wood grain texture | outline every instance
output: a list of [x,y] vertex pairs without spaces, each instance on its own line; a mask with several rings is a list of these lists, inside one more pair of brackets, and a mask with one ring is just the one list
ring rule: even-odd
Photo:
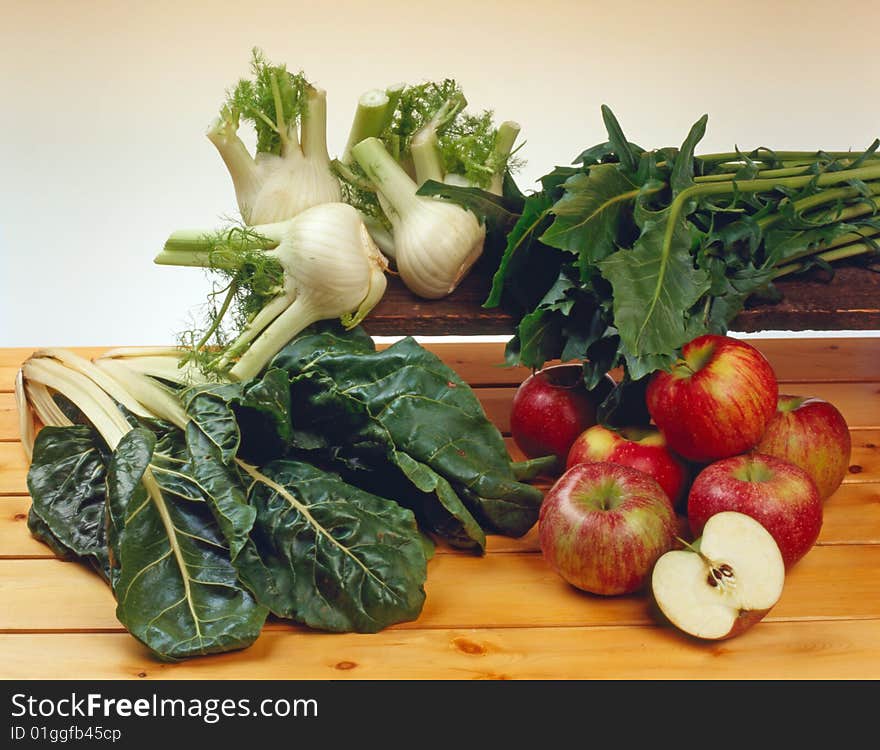
[[[730,642],[699,643],[661,625],[645,594],[608,599],[584,594],[568,586],[547,566],[539,552],[535,528],[519,541],[490,536],[488,554],[481,558],[441,548],[430,563],[426,605],[420,618],[374,635],[327,635],[272,620],[252,649],[170,665],[160,663],[119,626],[107,585],[83,565],[58,561],[27,533],[26,461],[19,443],[11,387],[14,371],[29,351],[0,349],[0,598],[0,678],[312,678],[316,679],[571,678],[880,678],[880,339],[828,339],[757,341],[783,381],[795,385],[782,391],[825,397],[842,410],[852,428],[853,456],[845,483],[827,503],[820,543],[789,572],[782,599],[764,622]],[[501,344],[430,344],[434,350],[474,385],[487,413],[505,430],[513,391],[526,372],[496,367]],[[77,350],[91,357],[103,349]],[[510,454],[520,455],[508,437]]]
[[[817,545],[880,544],[880,483],[846,483],[825,504],[824,522]],[[30,504],[30,498],[23,495],[10,496],[0,496],[0,559],[53,559],[54,555],[49,548],[32,537],[26,528],[27,514]],[[488,536],[487,550],[491,553],[518,552],[539,552],[537,525],[523,537],[516,539],[495,535]],[[441,544],[437,549],[437,554],[467,554]]]
[[[750,343],[757,347],[768,359],[781,382],[849,382],[880,381],[880,338],[843,338],[826,337],[811,339],[749,339]],[[518,385],[529,373],[528,368],[504,366],[504,343],[464,343],[426,342],[425,347],[436,354],[472,386],[501,385]],[[0,348],[0,393],[11,392],[15,373],[26,358],[34,351],[30,348]],[[82,347],[73,349],[82,356],[91,357],[99,355],[110,347]]]
[[[396,625],[393,629],[558,626],[638,625],[656,622],[648,597],[642,594],[617,597],[599,597],[581,592],[568,585],[548,566],[541,555],[529,553],[489,554],[482,558],[464,555],[436,555],[429,563],[425,606],[418,621]],[[115,617],[115,603],[107,585],[85,565],[51,560],[0,560],[0,600],[17,604],[0,610],[0,632],[31,631],[123,630]],[[880,545],[849,545],[816,547],[787,573],[783,597],[767,617],[771,620],[811,620],[880,618]],[[267,627],[290,628],[286,623],[274,622]],[[52,617],[47,617],[46,602],[52,602]],[[846,596],[841,596],[841,583],[846,582]]]
[[462,629],[387,631],[373,635],[296,633],[267,631],[248,650],[171,664],[159,662],[128,634],[30,634],[0,635],[0,679],[202,679],[358,679],[363,680],[432,679],[879,679],[880,671],[877,644],[880,639],[880,620],[760,623],[736,639],[720,642],[699,642],[664,627]]
[[[841,265],[837,268],[833,279],[829,283],[820,272],[797,278],[780,279],[776,284],[783,297],[779,303],[750,305],[731,323],[731,330],[746,332],[765,330],[874,330],[880,328],[880,275],[858,267]],[[431,301],[421,300],[406,289],[397,277],[390,277],[387,292],[366,321],[365,327],[372,335],[394,335],[404,332],[415,334],[503,334],[513,332],[514,320],[498,308],[485,310],[482,306],[491,285],[491,271],[475,268],[456,291],[447,298]]]

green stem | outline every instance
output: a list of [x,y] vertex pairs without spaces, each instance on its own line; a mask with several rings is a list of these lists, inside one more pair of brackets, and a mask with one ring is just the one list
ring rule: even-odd
[[[817,193],[799,200],[792,203],[792,208],[797,216],[815,207],[842,200],[847,200],[864,196],[862,190],[852,187],[840,187]],[[757,221],[757,225],[764,230],[783,220],[786,216],[778,212]],[[866,185],[871,196],[880,194],[880,182],[872,182]],[[841,173],[829,173],[833,174],[843,174]]]
[[554,455],[550,455],[528,460],[510,463],[510,467],[517,481],[527,481],[535,478],[543,474],[547,474],[555,471],[558,467],[558,458]]
[[237,281],[232,281],[229,286],[224,301],[213,322],[201,339],[195,346],[195,351],[199,352],[205,347],[210,339],[216,332],[219,328],[239,288]]
[[284,155],[289,147],[290,135],[284,116],[280,90],[276,75],[273,71],[270,75],[270,80],[276,117],[275,126],[281,142],[282,155]]
[[301,133],[302,153],[309,158],[319,159],[329,164],[329,154],[327,146],[326,130],[327,126],[327,109],[326,92],[322,89],[310,88],[308,93],[307,106],[301,121]]
[[493,172],[488,191],[501,196],[503,180],[514,144],[520,132],[520,124],[510,121],[504,121],[499,127],[496,134],[491,161]]
[[[766,178],[759,178],[747,180],[732,180],[721,183],[696,184],[682,190],[670,205],[670,211],[664,246],[670,241],[678,215],[687,202],[698,197],[736,193],[753,193],[773,190],[782,187],[793,189],[805,187],[814,181],[817,186],[822,187],[846,182],[850,180],[871,180],[880,179],[880,165],[826,173],[818,176],[808,175],[780,179]],[[818,194],[809,198],[816,198],[822,194]]]
[[337,174],[341,178],[346,182],[356,187],[361,190],[374,193],[376,191],[375,186],[362,176],[357,174],[345,163],[341,160],[332,160],[331,167]]
[[[877,247],[876,243],[860,242],[817,254],[813,257],[823,260],[829,263],[840,260],[877,252]],[[802,262],[784,265],[778,268],[774,273],[774,279],[802,270],[807,263]]]
[[375,138],[368,138],[356,145],[352,150],[352,154],[368,177],[398,214],[405,215],[421,200],[416,196],[417,185],[386,150],[381,141]]
[[[786,168],[762,170],[758,171],[755,177],[766,178],[774,178],[794,176],[804,174],[808,172],[810,166],[799,166]],[[723,173],[693,177],[695,183],[704,183],[725,181],[729,181],[732,177],[732,173]]]
[[410,150],[415,171],[416,184],[420,186],[429,180],[442,182],[444,178],[444,171],[440,156],[439,145],[435,130],[422,130],[411,139]]
[[281,314],[267,328],[251,345],[229,372],[230,379],[237,381],[247,380],[256,376],[282,347],[301,331],[319,319],[304,297],[300,296]]
[[743,162],[743,157],[747,156],[754,161],[768,161],[772,158],[776,161],[787,161],[802,160],[815,161],[823,156],[827,156],[833,159],[858,158],[861,153],[850,151],[772,151],[760,150],[757,156],[753,156],[749,153],[743,152],[738,153],[734,152],[702,154],[695,155],[698,159],[708,162]]
[[[831,242],[826,244],[821,247],[822,252],[828,251],[852,243],[857,243],[880,234],[880,230],[871,230],[863,232],[853,232],[842,235]],[[785,258],[786,263],[817,254],[821,248],[816,247],[812,247]]]
[[406,87],[406,83],[397,83],[391,85],[385,89],[385,93],[388,98],[388,104],[384,121],[380,132],[385,130],[392,123],[395,110],[400,99]]
[[340,160],[344,166],[351,163],[351,148],[361,141],[369,137],[379,137],[386,123],[390,101],[388,94],[380,89],[373,89],[362,94],[359,100],[346,145]]
[[278,238],[282,235],[286,222],[245,229],[235,227],[225,232],[197,230],[179,230],[172,233],[166,241],[162,251],[153,259],[156,264],[166,265],[212,268],[224,270],[237,270],[240,264],[239,253],[249,250],[270,250],[279,244]]
[[876,200],[871,200],[872,205],[865,201],[844,207],[837,207],[833,209],[815,213],[815,214],[803,216],[804,220],[817,226],[829,223],[845,222],[853,218],[857,218],[869,214],[876,214],[880,209],[880,203]]

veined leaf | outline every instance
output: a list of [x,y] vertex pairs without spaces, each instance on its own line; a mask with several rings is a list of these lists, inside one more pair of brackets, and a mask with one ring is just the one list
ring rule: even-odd
[[403,339],[382,352],[327,354],[314,363],[306,373],[319,372],[329,381],[312,388],[312,396],[305,396],[298,377],[297,350],[312,347],[311,335],[290,343],[273,361],[273,366],[286,368],[292,377],[293,412],[309,416],[300,421],[311,428],[321,422],[329,436],[363,455],[385,443],[385,457],[402,452],[447,480],[475,517],[494,531],[511,535],[523,534],[535,523],[542,495],[536,488],[515,482],[503,438],[487,417],[470,387],[438,358],[411,339]]
[[580,173],[573,176],[564,183],[565,194],[550,209],[555,218],[553,222],[543,233],[540,238],[543,243],[578,255],[582,274],[586,273],[587,267],[605,258],[615,250],[619,234],[619,221],[621,212],[639,196],[640,187],[615,164],[602,164],[591,167],[588,173]]
[[229,547],[197,485],[186,473],[184,461],[180,456],[164,456],[155,452],[155,435],[143,428],[131,430],[121,441],[117,449],[127,460],[116,469],[119,476],[129,472],[143,475],[139,483],[120,481],[120,485],[134,486],[135,490],[125,503],[124,527],[119,537],[119,577],[116,587],[118,618],[132,634],[162,658],[171,659],[232,650],[250,645],[258,636],[267,612],[242,585],[231,562]]
[[689,319],[689,311],[710,287],[708,273],[694,267],[690,247],[690,233],[685,219],[681,215],[671,226],[668,211],[664,212],[646,223],[641,236],[632,249],[619,250],[598,265],[603,276],[612,284],[613,292],[614,322],[620,336],[621,344],[629,368],[638,365],[638,372],[629,371],[633,380],[638,380],[658,363],[652,361],[639,366],[639,359],[653,355],[662,355],[668,358],[680,347],[696,335],[695,328]]
[[609,142],[618,158],[622,169],[627,172],[634,173],[637,169],[640,154],[638,148],[628,142],[619,123],[610,108],[603,104],[601,108],[602,117],[609,137]]
[[249,541],[235,562],[243,581],[276,614],[323,630],[373,632],[396,623],[417,618],[423,605],[427,562],[423,542],[413,514],[394,502],[366,493],[307,463],[281,459],[262,468],[243,466],[249,482],[248,503],[256,510],[256,521]]
[[694,150],[705,134],[708,119],[708,115],[703,115],[692,127],[684,141],[681,148],[676,156],[670,179],[673,197],[694,184]]
[[57,555],[89,561],[109,582],[111,576],[106,536],[105,501],[106,456],[97,433],[87,426],[44,427],[35,439],[33,456],[27,479],[28,490],[33,500],[27,523],[33,535],[50,546]]

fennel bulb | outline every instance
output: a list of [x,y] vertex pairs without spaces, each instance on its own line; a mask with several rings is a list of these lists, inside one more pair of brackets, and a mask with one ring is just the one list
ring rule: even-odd
[[[258,51],[254,49],[252,65],[255,81],[242,80],[229,95],[217,119],[206,134],[220,154],[231,176],[242,218],[247,225],[260,225],[286,220],[317,204],[340,201],[342,195],[339,181],[332,171],[326,140],[326,92],[309,84],[302,74],[293,75],[283,66],[270,66]],[[242,117],[254,124],[258,137],[256,154],[253,158],[237,133]]]
[[[222,307],[212,315],[212,322],[206,333],[189,339],[193,355],[199,359],[204,368],[240,381],[255,376],[288,341],[315,321],[338,318],[347,327],[358,325],[383,296],[386,286],[387,261],[370,236],[356,209],[344,203],[324,203],[310,208],[284,222],[250,228],[235,228],[222,233],[175,232],[154,261],[160,264],[207,267],[225,274],[229,280]],[[231,342],[223,334],[222,321],[232,309],[240,331]]]
[[378,188],[379,195],[392,226],[394,241],[394,257],[402,280],[411,291],[419,296],[430,299],[440,298],[451,293],[482,253],[486,230],[474,214],[458,205],[437,198],[418,196],[416,183],[388,153],[377,138],[369,138],[356,145],[352,150],[353,155],[367,175]]

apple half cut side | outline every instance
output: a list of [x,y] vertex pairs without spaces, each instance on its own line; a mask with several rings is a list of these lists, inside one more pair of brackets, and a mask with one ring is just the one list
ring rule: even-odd
[[761,620],[780,598],[783,589],[785,568],[779,547],[768,531],[758,522],[747,515],[732,511],[725,511],[714,515],[706,522],[702,537],[686,549],[670,551],[657,561],[652,574],[652,589],[657,605],[669,621],[684,632],[699,638],[717,640],[735,636]]

